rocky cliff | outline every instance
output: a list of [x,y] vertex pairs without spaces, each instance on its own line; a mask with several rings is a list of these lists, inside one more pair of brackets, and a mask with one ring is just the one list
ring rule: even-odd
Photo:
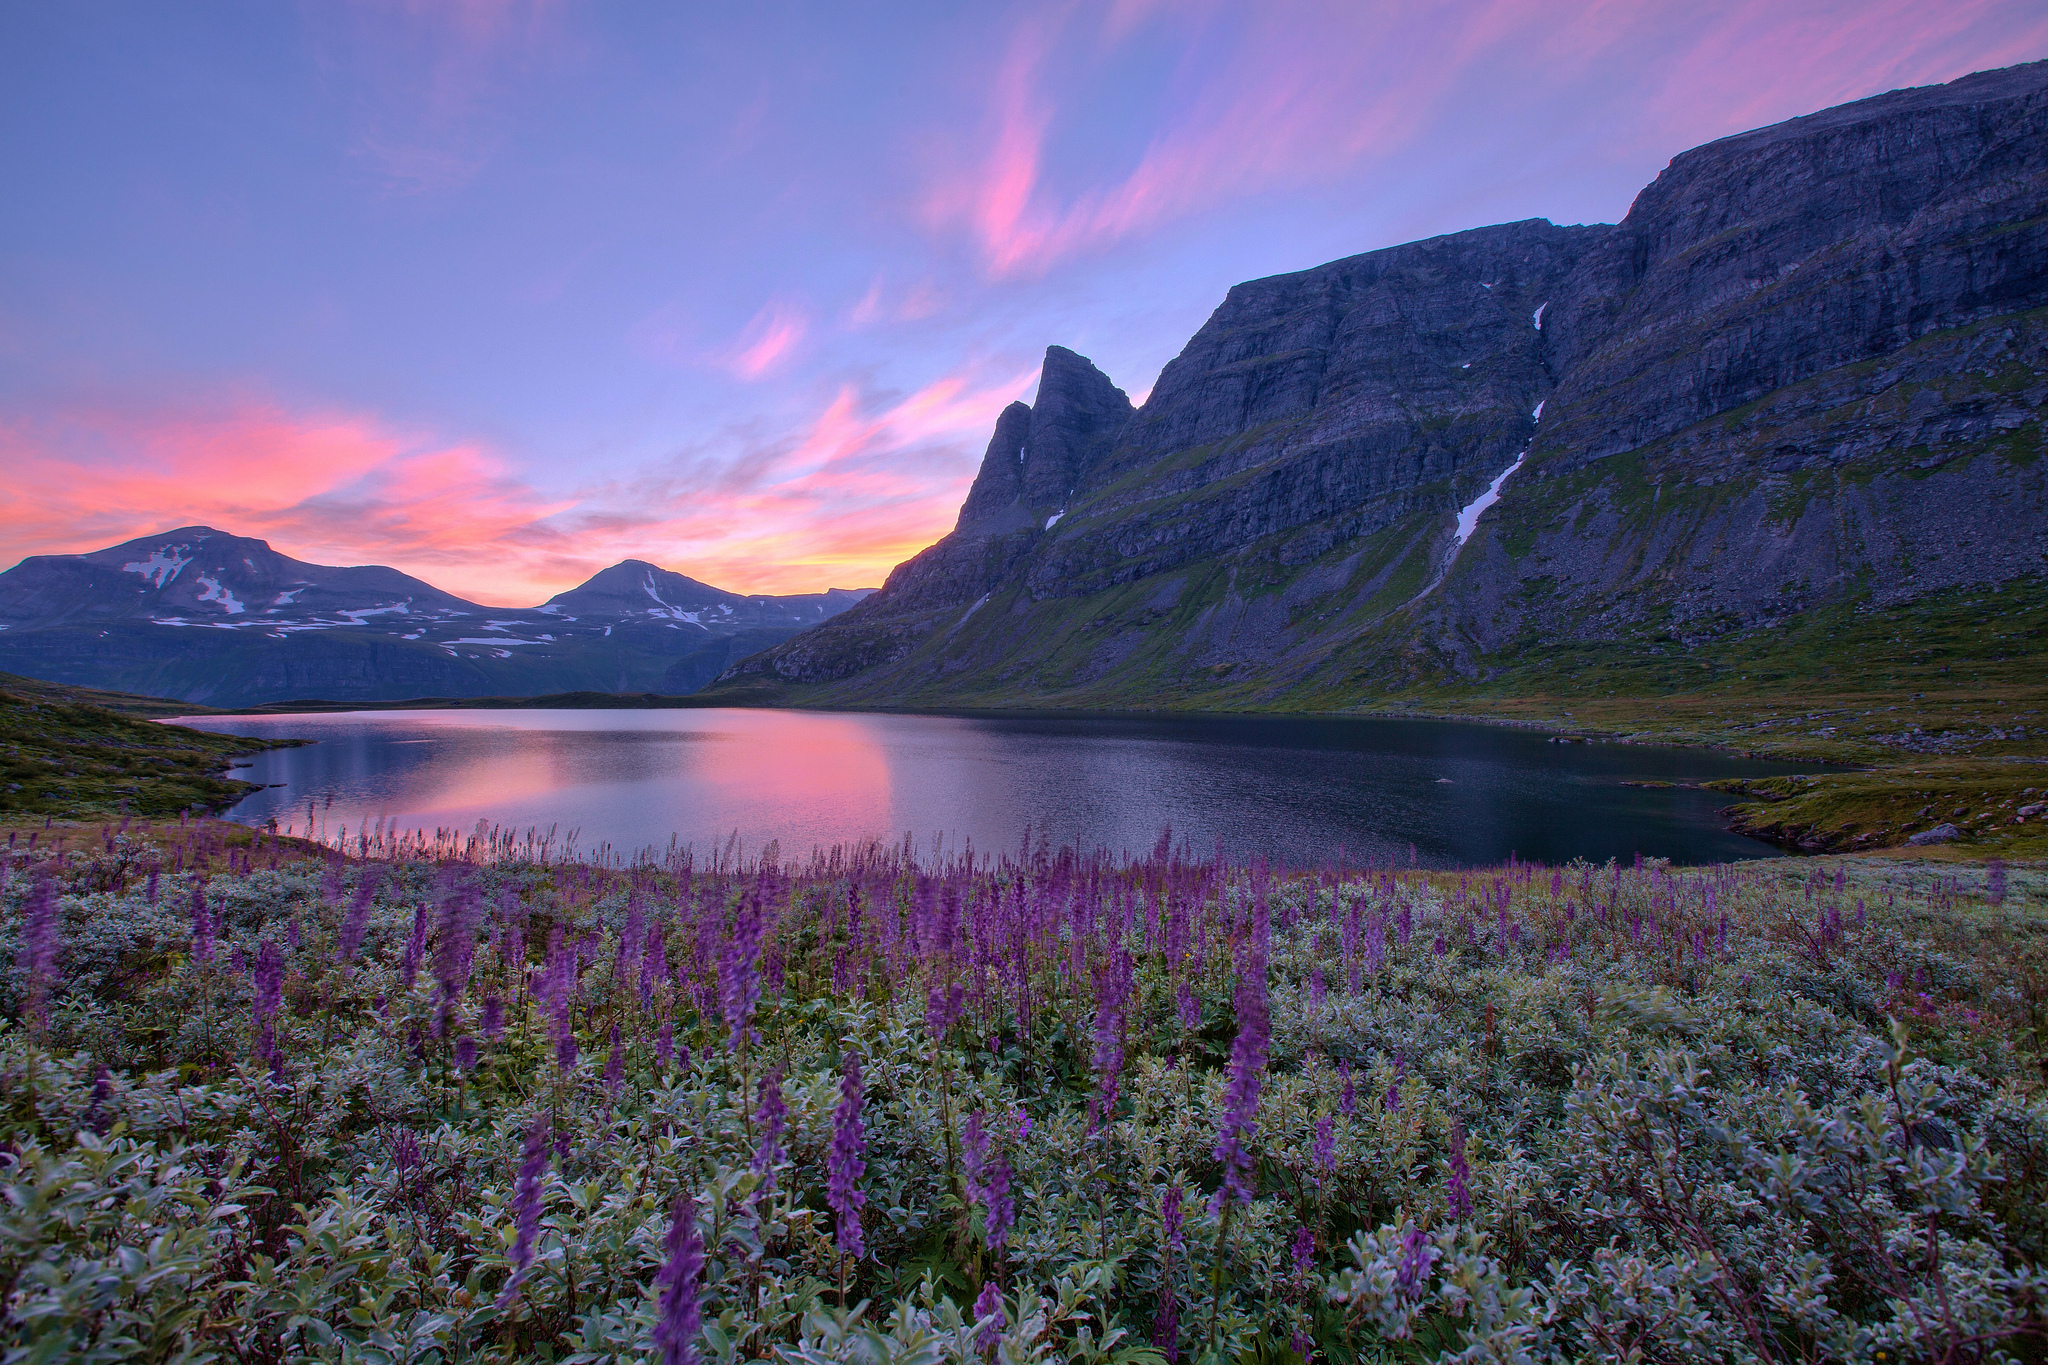
[[1877,97],[1713,143],[1678,156],[1616,225],[1507,224],[1409,244],[1235,287],[1132,414],[1108,379],[1071,351],[1050,350],[1036,401],[1004,412],[954,533],[903,566],[862,606],[729,669],[720,684],[830,703],[1338,704],[1421,680],[1489,678],[1560,645],[1653,655],[1774,629],[1822,608],[1886,610],[1950,588],[2041,582],[2048,573],[2048,486],[2040,461],[2048,386],[2048,62]]

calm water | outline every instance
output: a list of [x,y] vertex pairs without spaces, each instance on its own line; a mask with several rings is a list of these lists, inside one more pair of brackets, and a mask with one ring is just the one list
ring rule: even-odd
[[895,715],[724,710],[424,711],[193,719],[182,723],[240,734],[305,737],[318,743],[265,753],[237,777],[272,785],[233,808],[232,819],[304,826],[309,802],[327,833],[388,818],[402,829],[473,828],[478,821],[579,831],[583,848],[666,846],[672,834],[701,848],[736,832],[750,850],[775,837],[787,856],[838,842],[946,835],[947,847],[1014,848],[1025,828],[1114,850],[1147,850],[1165,824],[1206,852],[1220,838],[1229,852],[1300,863],[1391,858],[1452,866],[1521,857],[1547,862],[1656,855],[1687,863],[1772,855],[1772,847],[1724,831],[1715,812],[1730,799],[1714,792],[1626,787],[1627,780],[1687,782],[1793,770],[1694,750],[1548,743],[1543,736],[1499,727],[1434,721],[1045,714]]

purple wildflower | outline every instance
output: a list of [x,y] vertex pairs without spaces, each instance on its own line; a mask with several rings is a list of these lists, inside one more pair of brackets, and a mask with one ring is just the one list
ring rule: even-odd
[[1244,1141],[1255,1133],[1255,1119],[1270,1040],[1263,958],[1254,952],[1241,973],[1237,1002],[1239,1027],[1232,1054],[1222,1122],[1213,1155],[1223,1168],[1223,1181],[1213,1201],[1219,1214],[1230,1199],[1249,1204],[1255,1195],[1248,1178],[1255,1172],[1255,1163]]
[[615,1022],[611,1027],[609,1037],[610,1049],[603,1077],[608,1092],[615,1098],[623,1085],[624,1073],[624,1049],[619,1027]]
[[1335,1148],[1334,1117],[1324,1116],[1316,1125],[1311,1150],[1312,1162],[1316,1170],[1322,1175],[1327,1176],[1334,1173],[1336,1163]]
[[638,998],[643,1008],[651,1002],[655,987],[667,977],[663,924],[658,920],[651,925],[646,938],[640,964],[638,983]]
[[985,1283],[973,1306],[973,1314],[977,1320],[993,1318],[992,1322],[981,1328],[976,1340],[978,1348],[985,1353],[993,1353],[1006,1322],[1006,1314],[1003,1300],[998,1284],[992,1279]]
[[481,1025],[487,1040],[494,1042],[502,1035],[504,1024],[504,1009],[502,999],[496,995],[487,996],[483,1004]]
[[755,1118],[760,1128],[760,1136],[751,1169],[764,1176],[760,1189],[773,1190],[775,1186],[775,1171],[783,1156],[780,1139],[786,1123],[787,1109],[781,1090],[781,1067],[773,1067],[763,1076],[759,1085],[759,1100]]
[[1183,1221],[1183,1188],[1175,1183],[1163,1191],[1160,1210],[1164,1252],[1161,1265],[1161,1303],[1153,1325],[1153,1341],[1171,1362],[1177,1358],[1178,1306],[1173,1283],[1174,1255],[1184,1248]]
[[413,926],[402,953],[400,963],[400,980],[402,989],[409,994],[412,989],[424,957],[429,928],[428,905],[423,902],[416,907]]
[[761,996],[759,961],[766,926],[761,894],[755,889],[742,897],[718,967],[723,1010],[730,1032],[730,1048],[738,1052],[745,1038],[749,1022]]
[[338,933],[338,949],[344,962],[353,960],[359,951],[367,929],[368,921],[382,875],[380,870],[366,873],[360,878],[348,912],[344,917]]
[[987,1165],[983,1182],[985,1242],[992,1251],[999,1251],[1006,1245],[1008,1233],[1015,1223],[1015,1208],[1011,1193],[1011,1170],[1006,1156],[999,1151]]
[[976,1109],[969,1114],[962,1137],[962,1150],[966,1193],[971,1201],[980,1202],[981,1179],[986,1165],[989,1148],[989,1137],[985,1129],[983,1111]]
[[1162,1301],[1154,1322],[1152,1339],[1154,1344],[1162,1353],[1170,1365],[1177,1361],[1178,1349],[1178,1304],[1173,1289],[1169,1286],[1162,1290]]
[[38,879],[28,898],[21,941],[21,964],[27,979],[28,1017],[39,1024],[43,1021],[44,1006],[54,974],[59,948],[58,922],[55,886],[48,874]]
[[477,1044],[473,1036],[465,1034],[458,1038],[454,1044],[453,1055],[454,1064],[458,1071],[465,1073],[472,1072],[475,1068],[478,1052]]
[[1423,1229],[1416,1227],[1402,1237],[1402,1258],[1396,1273],[1396,1285],[1403,1296],[1411,1299],[1418,1298],[1428,1275],[1436,1260],[1436,1249]]
[[1307,1226],[1300,1226],[1292,1238],[1290,1249],[1293,1271],[1297,1281],[1306,1281],[1312,1264],[1315,1238],[1313,1232]]
[[1357,1106],[1356,1081],[1348,1060],[1339,1060],[1338,1067],[1343,1084],[1339,1105],[1340,1112],[1347,1117],[1355,1116]]
[[698,1282],[704,1266],[704,1245],[696,1227],[696,1202],[691,1196],[679,1193],[672,1211],[672,1225],[664,1246],[669,1260],[656,1280],[661,1289],[661,1319],[655,1331],[655,1341],[665,1365],[692,1365],[697,1358],[696,1341],[701,1325]]
[[1454,1119],[1451,1127],[1447,1187],[1447,1202],[1452,1217],[1462,1219],[1470,1215],[1472,1205],[1469,1189],[1470,1169],[1465,1156],[1466,1135],[1461,1122]]
[[546,1115],[538,1115],[527,1132],[523,1161],[517,1177],[510,1208],[517,1230],[515,1245],[510,1258],[514,1269],[498,1300],[499,1309],[507,1307],[516,1299],[521,1283],[532,1267],[542,1208],[542,1188],[547,1166],[550,1126]]
[[834,1115],[834,1138],[828,1154],[827,1202],[837,1216],[838,1245],[841,1252],[859,1259],[865,1251],[861,1225],[861,1211],[866,1201],[860,1183],[865,1171],[866,1142],[861,1118],[864,1093],[859,1056],[849,1052],[845,1064],[841,1100]]
[[1191,1031],[1198,1026],[1200,1018],[1200,1003],[1191,985],[1184,982],[1177,988],[1176,1005],[1178,1022],[1185,1031]]
[[656,1051],[662,1068],[665,1072],[672,1063],[674,1056],[673,1023],[665,1021],[658,1031],[656,1039]]
[[466,989],[472,972],[477,928],[483,912],[479,893],[473,885],[453,880],[444,891],[439,909],[438,936],[434,958],[435,973],[441,988],[441,1009],[443,1016]]
[[203,882],[195,878],[193,886],[191,903],[192,943],[192,957],[196,962],[210,962],[214,954],[215,924],[207,906]]
[[275,1017],[280,1007],[285,967],[283,952],[275,941],[266,939],[260,945],[253,974],[251,1000],[253,1020],[257,1030],[256,1050],[259,1056],[275,1070],[279,1064],[275,1042]]

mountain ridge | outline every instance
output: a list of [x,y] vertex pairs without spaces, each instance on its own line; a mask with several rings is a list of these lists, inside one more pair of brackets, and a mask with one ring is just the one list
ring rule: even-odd
[[387,566],[322,566],[283,555],[265,541],[190,525],[79,555],[32,555],[0,575],[0,669],[59,683],[117,688],[219,706],[241,706],[310,696],[354,700],[542,694],[583,690],[692,692],[731,662],[738,647],[749,653],[848,608],[872,590],[844,589],[788,596],[734,594],[640,560],[624,560],[534,608],[498,608],[472,602]]
[[[882,591],[847,613],[729,668],[716,687],[816,704],[1338,706],[1417,687],[1478,686],[1531,666],[1545,648],[1594,649],[1656,659],[1774,628],[1823,608],[1891,609],[1942,592],[2040,580],[2048,563],[2040,410],[2048,400],[2048,62],[1864,100],[1706,144],[1676,156],[1615,225],[1560,226],[1538,219],[1442,235],[1235,286],[1115,433],[1091,432],[1061,506],[1005,469],[1036,409],[1006,410],[955,532],[892,571]],[[1079,356],[1049,354],[1040,391],[1114,385]]]

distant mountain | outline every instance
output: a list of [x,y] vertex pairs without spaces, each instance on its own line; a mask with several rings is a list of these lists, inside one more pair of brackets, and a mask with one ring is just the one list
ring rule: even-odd
[[[1954,646],[1914,635],[1917,612],[1990,588],[2048,600],[2048,62],[1880,96],[1715,142],[1677,156],[1617,225],[1503,224],[1397,246],[1235,286],[1133,412],[1109,378],[1071,350],[1049,349],[1036,401],[1003,412],[954,532],[896,569],[861,606],[730,668],[720,686],[826,704],[1345,706],[1414,686],[1489,685],[1605,689],[1617,669],[1666,687],[1726,666],[1737,650],[1838,676],[1885,666],[1825,648],[1828,622],[1859,615],[1896,620],[1900,652]],[[1797,662],[1770,651],[1801,630],[1816,648]]]
[[420,696],[532,695],[571,691],[694,691],[736,657],[727,639],[757,651],[854,605],[872,589],[782,597],[732,594],[635,559],[613,566],[538,608],[505,610],[470,602],[388,567],[322,567],[279,554],[265,542],[204,527],[187,527],[86,554],[33,556],[0,575],[0,670],[71,685],[107,687],[226,707],[302,698],[389,700]]
[[558,595],[536,610],[565,617],[644,616],[710,627],[759,628],[801,627],[816,623],[852,606],[876,589],[830,589],[826,593],[783,596],[747,596],[731,593],[643,561],[629,559],[600,572],[578,587]]

